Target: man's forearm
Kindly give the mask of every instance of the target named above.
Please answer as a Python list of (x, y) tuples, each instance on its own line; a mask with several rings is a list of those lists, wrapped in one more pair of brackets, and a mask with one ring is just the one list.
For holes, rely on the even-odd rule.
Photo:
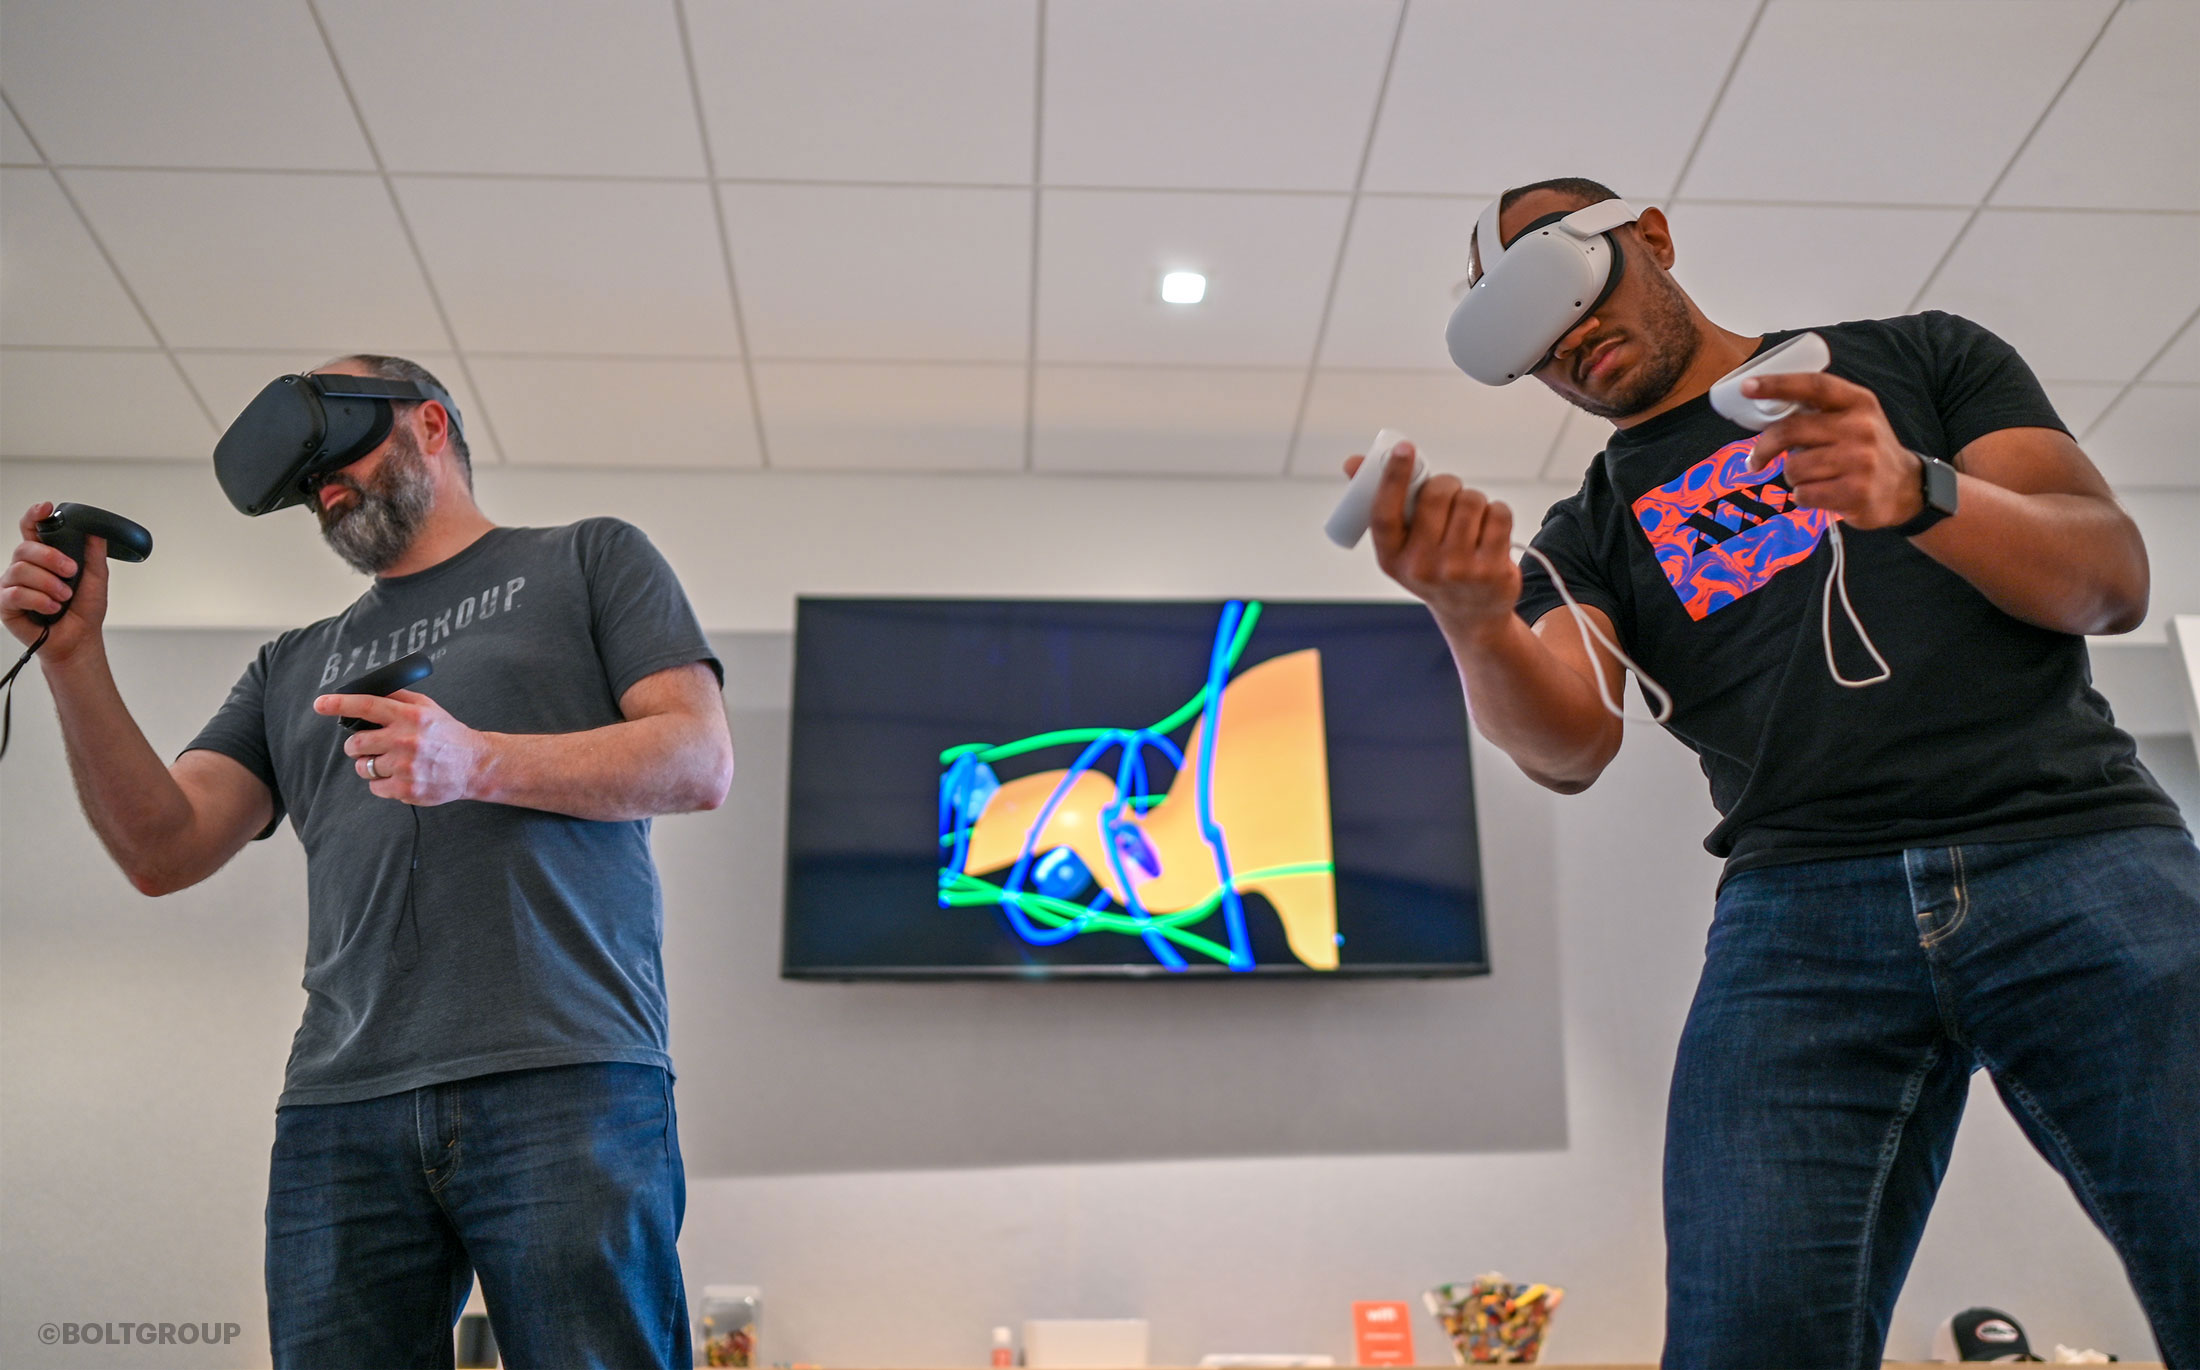
[(126, 708), (102, 650), (86, 645), (63, 662), (42, 662), (59, 720), (69, 765), (83, 810), (111, 856), (141, 890), (157, 882), (156, 874), (172, 864), (173, 851), (193, 829), (193, 806)]
[(2073, 634), (2116, 633), (2135, 628), (2145, 615), (2149, 589), (2147, 558), (2139, 532), (2126, 514), (2107, 498), (2065, 493), (2022, 493), (1966, 475), (1960, 478), (1958, 514), (1913, 539), (1917, 547), (1967, 580), (2001, 610), (2036, 626)]
[(1593, 782), (1618, 749), (1622, 724), (1604, 708), (1593, 681), (1558, 655), (1516, 615), (1510, 614), (1473, 626), (1455, 625), (1437, 616), (1460, 672), (1470, 714), (1479, 732), (1507, 753), (1532, 780), (1563, 793), (1579, 792)]
[(560, 734), (484, 733), (486, 756), (470, 790), (470, 798), (602, 821), (620, 821), (711, 808), (723, 801), (731, 775), (731, 753), (706, 721), (684, 714), (665, 714), (630, 720), (583, 732)]

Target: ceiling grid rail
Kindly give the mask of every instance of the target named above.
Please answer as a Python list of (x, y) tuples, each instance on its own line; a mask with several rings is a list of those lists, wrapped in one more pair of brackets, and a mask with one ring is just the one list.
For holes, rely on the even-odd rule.
[(1031, 179), (1029, 188), (1031, 221), (1028, 270), (1027, 321), (1022, 468), (1026, 474), (1035, 472), (1036, 416), (1041, 259), (1046, 52), (1048, 16), (1046, 0), (1035, 0), (1035, 34)]
[(0, 105), (16, 123), (60, 193), (159, 349), (181, 381), (197, 409), (206, 419), (213, 434), (218, 437), (224, 426), (194, 383), (157, 323), (122, 270), (119, 263), (81, 205), (62, 172), (47, 156), (43, 146), (4, 91), (0, 91)]
[(1367, 131), (1359, 157), (1343, 223), (1289, 437), (1285, 445), (1279, 476), (1289, 476), (1293, 465), (1314, 388), (1343, 270), (1347, 261), (1357, 209), (1377, 139), (1401, 41), (1412, 0), (1399, 0), (1399, 7)]
[(316, 0), (305, 0), (305, 5), (320, 38), (334, 74), (364, 142), (408, 248), (413, 257), (429, 299), (475, 405), (481, 432), (487, 437), (497, 465), (507, 462), (486, 397), (476, 382), (467, 357), (392, 178), (364, 114)]
[(715, 157), (703, 100), (685, 0), (672, 0), (689, 92), (695, 115), (708, 190), (723, 267), (760, 465), (765, 470), (771, 469), (770, 451), (753, 354), (748, 337), (723, 195), (717, 181)]
[(2014, 169), (2094, 53), (2128, 0), (2118, 0), (2105, 16), (2088, 43), (1994, 178), (1974, 204), (1970, 206), (1968, 215), (1908, 303), (1907, 312), (1915, 312), (1952, 260), (2001, 186)]

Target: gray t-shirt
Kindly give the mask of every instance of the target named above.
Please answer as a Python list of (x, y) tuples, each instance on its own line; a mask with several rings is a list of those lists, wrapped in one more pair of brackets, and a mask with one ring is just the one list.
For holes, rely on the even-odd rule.
[(700, 661), (724, 676), (671, 569), (637, 528), (603, 517), (559, 528), (496, 528), (454, 557), (415, 575), (381, 579), (344, 613), (268, 642), (190, 748), (231, 756), (264, 781), (308, 852), (307, 1008), (293, 1044), (280, 1105), (347, 1102), (498, 1071), (610, 1060), (670, 1067), (661, 949), (662, 907), (647, 821), (603, 822), (472, 800), (422, 808), (373, 796), (342, 750), (348, 733), (311, 703), (366, 670), (420, 649), (432, 656), (434, 673), (415, 687), (471, 728), (510, 733), (568, 733), (617, 724), (622, 693), (649, 674)]

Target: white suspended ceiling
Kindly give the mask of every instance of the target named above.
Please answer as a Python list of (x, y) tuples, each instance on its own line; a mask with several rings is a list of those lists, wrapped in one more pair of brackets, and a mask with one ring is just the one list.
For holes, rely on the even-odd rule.
[[(1750, 330), (1945, 307), (1981, 320), (2023, 350), (2102, 468), (2123, 488), (2200, 486), (2200, 2), (2181, 0), (543, 0), (5, 0), (0, 17), (0, 457), (205, 460), (219, 429), (267, 378), (352, 350), (413, 354), (453, 386), (482, 462), (590, 467), (1012, 472), (1325, 478), (1380, 425), (1415, 431), (1440, 466), (1490, 480), (1572, 479), (1600, 432), (1533, 385), (1486, 391), (1450, 370), (1440, 341), (1473, 216), (1492, 192), (1545, 175), (1588, 174), (1672, 213), (1682, 282), (1719, 322)], [(1171, 268), (1210, 276), (1204, 304), (1164, 305), (1157, 282)]]

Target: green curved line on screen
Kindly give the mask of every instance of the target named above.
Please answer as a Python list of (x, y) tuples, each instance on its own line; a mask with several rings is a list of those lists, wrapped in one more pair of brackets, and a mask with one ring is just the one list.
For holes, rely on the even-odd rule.
[[(998, 746), (979, 743), (962, 744), (941, 752), (940, 763), (946, 766), (964, 754), (979, 753), (979, 761), (988, 763), (1052, 746), (1087, 743), (1121, 730), (1085, 728), (1050, 731)], [(1224, 671), (1225, 678), (1234, 669), (1248, 642), (1262, 609), (1260, 601), (1249, 601), (1227, 655)], [(1192, 699), (1166, 718), (1145, 731), (1166, 735), (1199, 714), (1205, 706), (1208, 690), (1204, 686)]]
[[(1140, 920), (1114, 913), (1092, 911), (1076, 903), (1031, 891), (1012, 895), (1000, 886), (975, 876), (942, 870), (941, 874), (951, 877), (940, 898), (950, 907), (974, 907), (1013, 902), (1019, 909), (1055, 928), (1078, 922), (1088, 929), (1136, 936), (1155, 931), (1186, 948), (1228, 964), (1232, 957), (1227, 948), (1184, 929), (1208, 917), (1224, 896), (1220, 886), (1198, 905), (1176, 913)], [(1334, 862), (1308, 862), (1266, 868), (1238, 875), (1232, 882), (1240, 891), (1259, 880), (1334, 873)]]

